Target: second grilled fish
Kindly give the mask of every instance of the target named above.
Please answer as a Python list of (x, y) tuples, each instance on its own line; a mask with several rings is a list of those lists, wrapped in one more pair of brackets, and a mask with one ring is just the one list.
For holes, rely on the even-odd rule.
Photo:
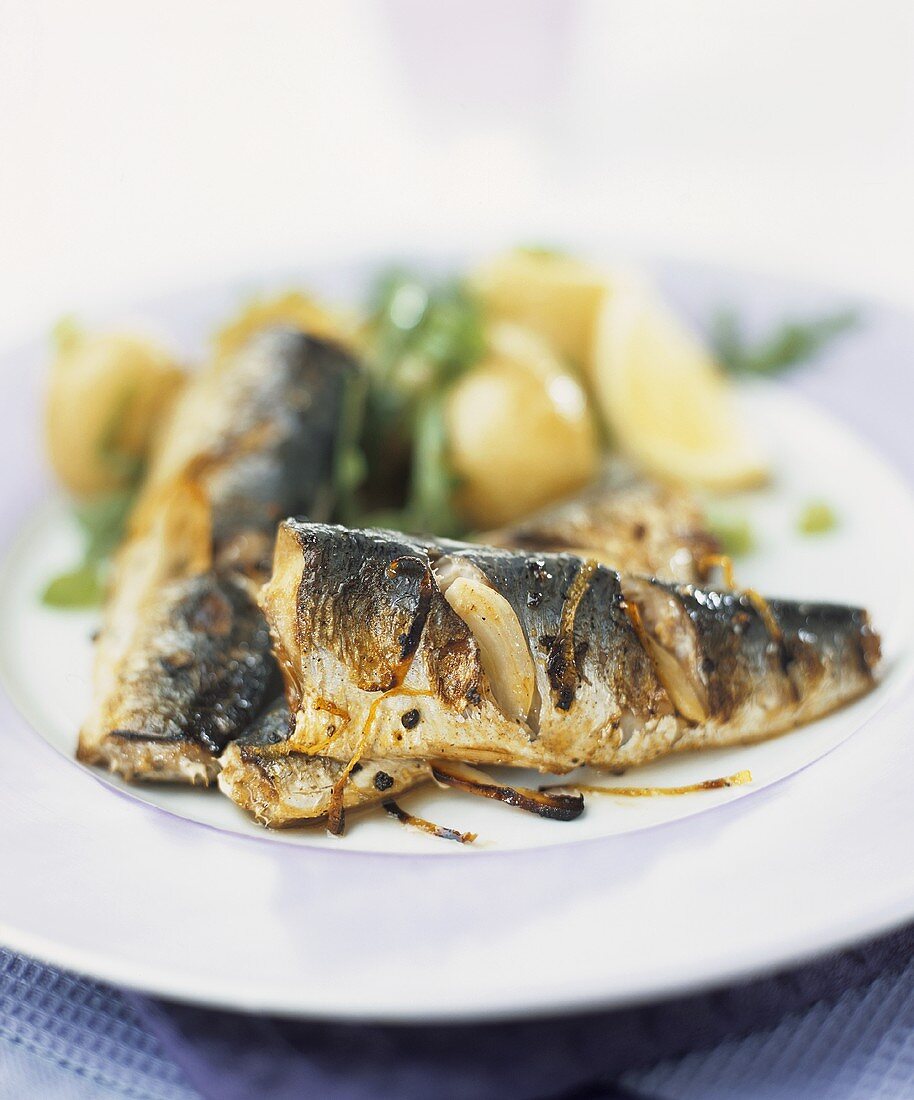
[(210, 782), (218, 770), (217, 756), (227, 742), (250, 725), (266, 700), (275, 674), (267, 630), (253, 595), (269, 571), (277, 520), (288, 513), (327, 516), (331, 500), (338, 437), (356, 365), (339, 347), (290, 330), (272, 330), (254, 338), (240, 353), (218, 360), (193, 380), (181, 398), (156, 453), (125, 542), (117, 556), (96, 655), (93, 708), (80, 734), (78, 756), (83, 761), (104, 765), (128, 778)]

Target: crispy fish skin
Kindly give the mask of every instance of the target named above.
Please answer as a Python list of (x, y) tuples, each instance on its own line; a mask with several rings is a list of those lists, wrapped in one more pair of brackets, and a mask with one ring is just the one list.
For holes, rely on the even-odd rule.
[(594, 486), (569, 499), (552, 506), (512, 526), (483, 534), (477, 540), (484, 545), (532, 551), (571, 552), (627, 573), (652, 576), (682, 583), (699, 583), (706, 578), (703, 564), (721, 550), (695, 500), (685, 491), (643, 477), (618, 463)]
[(356, 362), (340, 347), (295, 330), (279, 328), (257, 334), (239, 353), (216, 360), (188, 386), (157, 449), (131, 529), (143, 528), (159, 506), (162, 490), (177, 481), (190, 480), (203, 488), (210, 505), (214, 565), (246, 572), (259, 584), (269, 574), (276, 524), (288, 514), (308, 515), (320, 520), (328, 518), (333, 504), (333, 477), (341, 421), (349, 389), (360, 374)]
[(146, 606), (130, 650), (120, 667), (115, 696), (108, 700), (109, 713), (117, 716), (118, 726), (108, 730), (105, 743), (109, 763), (126, 778), (175, 778), (176, 774), (188, 781), (205, 783), (212, 778), (216, 757), (236, 731), (249, 726), (274, 677), (268, 629), (250, 591), (233, 576), (210, 571), (163, 586)]
[[(285, 699), (279, 699), (265, 712), (248, 732), (228, 745), (222, 756), (218, 784), (221, 791), (262, 824), (274, 828), (290, 827), (327, 817), (332, 791), (344, 768), (344, 763), (323, 757), (294, 752), (278, 754), (270, 750), (286, 741), (289, 733), (290, 715)], [(358, 809), (401, 794), (430, 777), (430, 769), (423, 762), (401, 761), (365, 761), (355, 769), (343, 793), (343, 809)]]
[[(718, 592), (649, 579), (630, 580), (604, 566), (567, 554), (533, 554), (412, 539), (388, 531), (359, 531), (289, 520), (280, 527), (272, 579), (260, 593), (295, 716), (294, 746), (308, 749), (326, 736), (328, 703), (345, 716), (325, 751), (335, 759), (457, 759), (470, 763), (528, 766), (560, 773), (584, 763), (604, 768), (630, 767), (678, 749), (735, 744), (765, 738), (835, 709), (872, 688), (880, 647), (864, 610), (777, 600), (763, 607), (749, 594)], [(510, 603), (529, 647), (537, 677), (534, 701), (526, 718), (509, 718), (497, 705), (474, 633), (446, 602), (435, 576), (456, 561), (477, 573)], [(403, 722), (406, 710), (419, 710), (419, 721)]]
[(127, 539), (117, 555), (96, 656), (93, 708), (81, 732), (77, 755), (82, 761), (104, 765), (128, 778), (210, 783), (218, 771), (217, 754), (251, 723), (267, 699), (276, 675), (265, 623), (252, 594), (268, 573), (277, 519), (289, 513), (326, 515), (330, 505), (340, 417), (357, 366), (342, 349), (298, 332), (280, 329), (262, 333), (235, 356), (218, 360), (188, 385), (160, 442), (144, 490), (131, 519)]

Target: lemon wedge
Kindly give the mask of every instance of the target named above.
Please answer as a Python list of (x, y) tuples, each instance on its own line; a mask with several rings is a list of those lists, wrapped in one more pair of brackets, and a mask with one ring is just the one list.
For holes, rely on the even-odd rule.
[(722, 491), (754, 487), (768, 479), (765, 460), (738, 412), (732, 388), (706, 348), (648, 288), (635, 280), (618, 280), (605, 297), (596, 325), (593, 366), (594, 388), (605, 420), (618, 447), (654, 475), (696, 487)]

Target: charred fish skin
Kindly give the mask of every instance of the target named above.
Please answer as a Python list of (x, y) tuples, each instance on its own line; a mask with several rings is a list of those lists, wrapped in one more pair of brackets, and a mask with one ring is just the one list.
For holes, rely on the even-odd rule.
[[(753, 593), (719, 591), (642, 579), (628, 579), (623, 582), (630, 602), (637, 607), (642, 619), (652, 622), (654, 643), (677, 655), (682, 679), (691, 684), (702, 713), (684, 724), (676, 747), (683, 750), (762, 740), (826, 715), (870, 691), (875, 685), (881, 644), (865, 609), (837, 604), (760, 599)], [(676, 684), (666, 683), (672, 699), (679, 697)]]
[[(228, 745), (222, 757), (218, 781), (220, 790), (261, 824), (273, 828), (292, 827), (325, 819), (329, 810), (332, 792), (344, 768), (342, 762), (293, 751), (276, 753), (275, 748), (288, 740), (291, 718), (286, 701), (281, 698), (273, 703), (244, 735)], [(343, 808), (349, 811), (369, 806), (402, 794), (430, 777), (430, 769), (422, 762), (401, 761), (365, 761), (355, 769), (343, 793)]]
[[(294, 682), (295, 743), (305, 749), (325, 735), (327, 701), (349, 718), (326, 750), (333, 758), (458, 759), (469, 763), (512, 764), (562, 773), (582, 763), (611, 768), (632, 766), (676, 749), (738, 743), (772, 735), (834, 709), (872, 688), (879, 646), (862, 609), (774, 600), (762, 607), (751, 596), (628, 577), (570, 554), (538, 555), (408, 538), (391, 532), (360, 531), (287, 520), (279, 531), (273, 577), (260, 595), (281, 658)], [(473, 572), (505, 598), (528, 645), (535, 670), (535, 703), (526, 717), (509, 716), (499, 708), (472, 623), (455, 614), (435, 578), (456, 569)], [(401, 720), (406, 709), (419, 711), (419, 720), (409, 729)]]
[(279, 521), (288, 514), (306, 515), (317, 520), (328, 519), (333, 505), (333, 485), (341, 422), (349, 388), (356, 384), (360, 369), (352, 358), (337, 346), (291, 329), (271, 329), (254, 338), (244, 353), (251, 364), (251, 384), (238, 397), (243, 413), (233, 429), (238, 446), (227, 445), (206, 476), (212, 507), (215, 561), (230, 568), (239, 564), (231, 549), (256, 534), (270, 543), (266, 561), (240, 562), (261, 581), (269, 574), (274, 534)]
[(77, 755), (86, 762), (103, 763), (125, 778), (163, 778), (208, 783), (219, 769), (215, 758), (230, 738), (251, 723), (275, 680), (268, 628), (250, 592), (234, 578), (213, 571), (167, 584), (158, 591), (156, 604), (144, 615), (134, 642), (119, 671), (117, 688), (106, 701), (107, 734), (90, 754), (82, 743)]
[[(78, 757), (85, 762), (103, 764), (126, 778), (210, 783), (218, 772), (218, 753), (249, 726), (269, 696), (276, 673), (266, 624), (251, 593), (269, 572), (277, 518), (290, 512), (327, 511), (331, 498), (341, 409), (359, 368), (340, 348), (283, 328), (262, 334), (229, 360), (214, 364), (189, 385), (161, 442), (124, 546), (119, 552), (97, 649), (93, 708), (80, 734)], [(164, 502), (182, 494), (207, 512), (202, 532), (186, 536), (205, 543), (187, 554), (174, 555), (171, 548), (185, 536), (179, 524), (167, 537), (160, 531)], [(159, 568), (154, 558), (174, 557)]]
[[(873, 686), (875, 670), (880, 659), (880, 641), (863, 609), (827, 603), (806, 603), (773, 599), (766, 602), (775, 630), (749, 595), (691, 588), (675, 592), (696, 630), (705, 665), (703, 672), (708, 687), (711, 712), (727, 721), (749, 697), (759, 704), (759, 683), (783, 692), (785, 705), (793, 706), (800, 722), (830, 711), (847, 699), (864, 693)], [(734, 627), (741, 631), (742, 645), (734, 648), (731, 638)]]

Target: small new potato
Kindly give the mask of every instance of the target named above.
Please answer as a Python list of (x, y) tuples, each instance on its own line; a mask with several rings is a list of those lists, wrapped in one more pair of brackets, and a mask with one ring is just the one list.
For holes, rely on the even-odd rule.
[(45, 409), (45, 426), (48, 455), (54, 471), (64, 486), (80, 498), (129, 486), (146, 457), (154, 434), (185, 381), (185, 374), (168, 353), (147, 339), (125, 334), (88, 335), (69, 323), (57, 332), (57, 354), (51, 366)]
[(518, 326), (503, 323), (492, 325), (487, 334), (488, 351), (478, 364), (456, 383), (446, 403), (446, 421), (451, 463), (460, 483), (456, 504), (470, 524), (483, 528), (504, 525), (581, 487), (595, 476), (599, 463), (598, 438), (583, 389), (538, 336)]
[(596, 321), (609, 284), (609, 277), (596, 267), (565, 255), (542, 251), (517, 249), (493, 260), (470, 276), (470, 284), (483, 302), (488, 316), (494, 320), (511, 321), (529, 328), (544, 338), (556, 353), (580, 369), (587, 380), (590, 372)]

